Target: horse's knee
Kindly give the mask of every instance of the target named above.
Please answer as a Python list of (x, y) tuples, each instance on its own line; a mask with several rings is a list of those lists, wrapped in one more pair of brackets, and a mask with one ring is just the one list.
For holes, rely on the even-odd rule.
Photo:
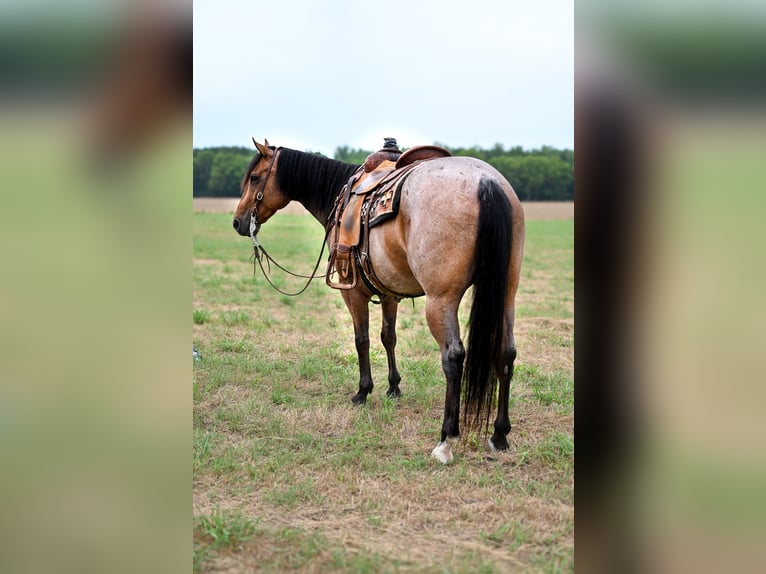
[(397, 341), (396, 333), (394, 328), (389, 326), (384, 326), (381, 331), (380, 335), (381, 337), (381, 341), (385, 348), (390, 348), (395, 346)]
[(370, 342), (369, 335), (366, 333), (356, 333), (355, 336), (355, 343), (357, 351), (362, 351), (369, 348)]

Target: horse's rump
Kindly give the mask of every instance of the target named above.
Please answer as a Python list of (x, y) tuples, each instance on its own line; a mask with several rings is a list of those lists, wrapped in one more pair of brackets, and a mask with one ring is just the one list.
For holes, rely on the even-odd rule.
[(494, 168), (484, 162), (472, 158), (451, 157), (426, 161), (411, 173), (402, 187), (397, 217), (370, 231), (369, 253), (379, 279), (391, 289), (403, 293), (444, 293), (463, 292), (471, 285), (474, 271), (474, 246), (476, 242), (479, 211), (478, 191), (481, 178), (495, 179), (506, 196), (512, 196), (511, 188)]

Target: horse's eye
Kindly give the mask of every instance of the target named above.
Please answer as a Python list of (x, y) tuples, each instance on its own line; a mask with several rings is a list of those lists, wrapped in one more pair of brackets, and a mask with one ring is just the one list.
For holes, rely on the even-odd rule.
[(250, 179), (250, 183), (253, 184), (257, 183), (257, 182), (260, 178), (260, 176), (255, 174), (251, 174)]

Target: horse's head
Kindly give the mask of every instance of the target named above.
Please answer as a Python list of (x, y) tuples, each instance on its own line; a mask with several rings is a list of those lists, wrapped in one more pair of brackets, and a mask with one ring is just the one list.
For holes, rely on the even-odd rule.
[(264, 140), (264, 144), (260, 144), (252, 139), (258, 151), (248, 166), (241, 183), (241, 198), (235, 212), (233, 223), (233, 227), (240, 235), (249, 236), (250, 230), (251, 216), (255, 215), (256, 230), (272, 216), (275, 212), (289, 204), (289, 199), (280, 191), (276, 176), (279, 149), (269, 146), (268, 140)]

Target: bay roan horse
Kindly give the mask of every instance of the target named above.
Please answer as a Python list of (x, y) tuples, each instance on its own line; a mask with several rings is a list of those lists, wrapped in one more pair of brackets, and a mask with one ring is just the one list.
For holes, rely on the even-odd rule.
[[(480, 432), (488, 428), (490, 412), (497, 396), (497, 414), (488, 447), (492, 450), (508, 450), (507, 436), (511, 428), (508, 412), (510, 384), (516, 352), (513, 330), (515, 298), (519, 282), (525, 227), (522, 207), (512, 187), (498, 171), (481, 160), (465, 157), (445, 157), (424, 161), (412, 170), (402, 185), (398, 216), (369, 230), (369, 257), (378, 280), (391, 292), (407, 297), (426, 294), (425, 312), (428, 325), (440, 348), (442, 369), (446, 378), (446, 394), (441, 439), (431, 454), (444, 464), (453, 460), (452, 448), (458, 442), (461, 395), (464, 402), (463, 421)], [(258, 152), (250, 163), (242, 181), (242, 194), (232, 223), (239, 234), (249, 237), (251, 221), (255, 224), (254, 235), (269, 218), (292, 201), (299, 201), (326, 229), (332, 224), (337, 195), (358, 167), (318, 155), (256, 143)], [(351, 400), (362, 405), (373, 388), (369, 354), (369, 304), (374, 292), (361, 280), (353, 289), (340, 291), (353, 320), (360, 375), (358, 391)], [(395, 356), (398, 298), (381, 295), (382, 321), (381, 341), (387, 353), (389, 396), (400, 397), (400, 379)], [(467, 351), (461, 340), (458, 307), (469, 286), (475, 287), (469, 320)], [(333, 242), (333, 234), (328, 232), (328, 244)]]

